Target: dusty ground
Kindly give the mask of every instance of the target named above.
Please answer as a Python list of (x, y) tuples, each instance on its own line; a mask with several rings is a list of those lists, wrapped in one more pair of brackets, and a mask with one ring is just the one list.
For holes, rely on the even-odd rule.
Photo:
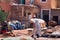
[(60, 38), (44, 38), (40, 37), (42, 38), (37, 38), (37, 40), (60, 40)]
[[(13, 32), (15, 35), (20, 34), (23, 35), (24, 34), (24, 35), (27, 35), (27, 34), (30, 35), (31, 33), (28, 32), (27, 30), (30, 30), (30, 29), (27, 29), (27, 30), (26, 29), (25, 30), (13, 30)], [(44, 37), (36, 38), (36, 40), (60, 40), (60, 38), (44, 38)], [(32, 30), (32, 29), (31, 29)]]

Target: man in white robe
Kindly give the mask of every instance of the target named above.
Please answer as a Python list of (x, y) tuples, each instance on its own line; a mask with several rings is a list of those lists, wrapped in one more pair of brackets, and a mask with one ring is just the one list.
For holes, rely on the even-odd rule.
[(35, 38), (37, 33), (39, 38), (41, 35), (41, 33), (42, 27), (46, 27), (45, 21), (41, 19), (37, 18), (33, 18), (30, 20), (33, 24), (34, 22), (33, 33), (33, 38), (34, 36)]

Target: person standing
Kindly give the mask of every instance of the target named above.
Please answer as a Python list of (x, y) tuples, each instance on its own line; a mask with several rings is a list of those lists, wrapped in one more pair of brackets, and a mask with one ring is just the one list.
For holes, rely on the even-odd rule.
[(30, 20), (32, 17), (31, 13), (28, 13), (28, 28), (32, 28), (30, 26)]

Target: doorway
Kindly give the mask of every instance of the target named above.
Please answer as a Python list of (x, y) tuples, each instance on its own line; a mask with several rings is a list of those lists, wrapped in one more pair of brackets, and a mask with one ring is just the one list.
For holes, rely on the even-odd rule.
[(41, 18), (47, 22), (49, 21), (50, 17), (50, 11), (48, 10), (42, 10)]
[(58, 24), (58, 16), (53, 16), (53, 20), (57, 22)]

